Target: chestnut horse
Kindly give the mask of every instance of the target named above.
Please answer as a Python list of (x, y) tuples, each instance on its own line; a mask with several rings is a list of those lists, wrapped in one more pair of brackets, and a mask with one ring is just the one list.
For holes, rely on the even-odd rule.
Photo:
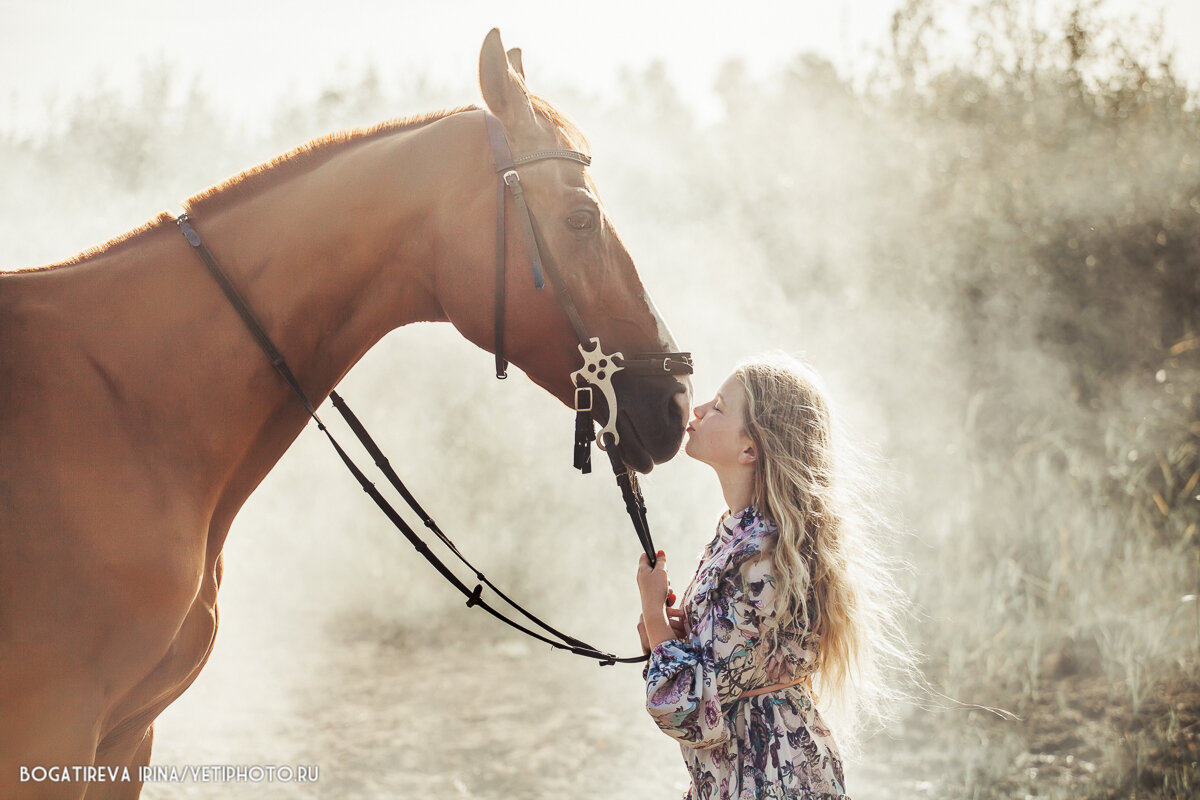
[[(306, 425), (307, 412), (272, 366), (168, 214), (129, 235), (58, 266), (0, 274), (0, 797), (137, 797), (137, 767), (149, 763), (154, 718), (189, 686), (207, 661), (216, 631), (222, 547), (236, 512)], [(482, 108), (462, 108), (321, 141), (188, 201), (189, 216), (286, 358), (308, 397), (321, 400), (384, 333), (414, 321), (451, 321), (465, 338), (488, 350), (493, 342), (496, 177)], [(675, 350), (581, 164), (559, 159), (522, 167), (525, 196), (582, 317), (608, 348), (640, 353)], [(505, 355), (537, 384), (570, 405), (580, 356), (575, 335), (552, 291), (535, 290), (515, 215), (508, 215)], [(493, 29), (481, 47), (479, 78), (486, 106), (500, 121), (514, 153), (583, 146), (582, 136), (550, 104), (530, 94)], [(629, 465), (643, 472), (676, 454), (691, 397), (686, 379), (624, 376), (619, 384), (621, 452)], [(131, 782), (21, 782), (21, 767), (129, 767)]]

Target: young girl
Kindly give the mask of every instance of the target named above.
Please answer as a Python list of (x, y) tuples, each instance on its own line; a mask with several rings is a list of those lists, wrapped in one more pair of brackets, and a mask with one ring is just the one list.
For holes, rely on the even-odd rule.
[(660, 729), (680, 741), (692, 782), (688, 799), (799, 798), (810, 800), (847, 797), (841, 758), (833, 737), (814, 704), (813, 677), (818, 676), (822, 693), (840, 696), (848, 678), (867, 670), (872, 643), (866, 640), (887, 617), (870, 619), (872, 591), (860, 591), (857, 568), (863, 565), (835, 482), (829, 409), (811, 370), (788, 358), (744, 364), (725, 382), (713, 400), (695, 409), (684, 452), (714, 468), (730, 512), (721, 520), (678, 610), (669, 607), (666, 559), (661, 551), (653, 570), (643, 554), (637, 575), (643, 612), (638, 628), (651, 659), (646, 670), (647, 708)]

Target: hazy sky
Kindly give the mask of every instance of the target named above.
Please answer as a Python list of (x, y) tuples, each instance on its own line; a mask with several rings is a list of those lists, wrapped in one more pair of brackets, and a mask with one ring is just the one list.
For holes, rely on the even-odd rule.
[[(45, 123), (75, 95), (99, 85), (117, 89), (134, 83), (142, 66), (164, 60), (178, 71), (181, 87), (194, 80), (222, 109), (250, 121), (285, 97), (302, 97), (344, 77), (357, 77), (368, 62), (378, 65), (385, 79), (399, 80), (414, 69), (424, 70), (438, 83), (463, 89), (462, 103), (474, 101), (474, 65), (482, 38), (490, 27), (500, 26), (506, 45), (523, 47), (530, 69), (551, 70), (556, 82), (601, 89), (612, 87), (621, 66), (641, 67), (656, 59), (664, 62), (672, 79), (703, 116), (715, 71), (724, 59), (740, 57), (758, 74), (803, 51), (827, 56), (845, 75), (861, 69), (869, 51), (884, 42), (893, 11), (902, 0), (744, 1), (734, 13), (731, 3), (625, 0), (579, 3), (539, 0), (435, 2), (431, 0), (286, 0), (207, 0), (203, 2), (124, 0), (84, 3), (74, 0), (0, 0), (0, 130), (31, 130)], [(1194, 85), (1200, 85), (1200, 2), (1190, 0), (1108, 0), (1113, 15), (1127, 15), (1144, 5), (1141, 17), (1149, 19), (1162, 7), (1169, 37), (1178, 50), (1180, 68)], [(965, 6), (956, 0), (941, 0), (942, 4)], [(1044, 7), (1061, 0), (1040, 0)]]

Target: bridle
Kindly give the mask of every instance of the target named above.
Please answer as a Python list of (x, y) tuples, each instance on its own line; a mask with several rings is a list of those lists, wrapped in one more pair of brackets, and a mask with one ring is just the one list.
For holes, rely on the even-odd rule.
[[(541, 242), (535, 221), (525, 201), (516, 166), (546, 159), (564, 159), (590, 165), (590, 156), (570, 149), (544, 149), (513, 157), (498, 118), (484, 110), (497, 178), (495, 349), (497, 378), (506, 378), (508, 363), (503, 356), (505, 297), (505, 192), (512, 193), (531, 262), (536, 289), (542, 289), (547, 276), (578, 340), (583, 365), (570, 376), (574, 384), (576, 413), (575, 466), (585, 473), (590, 471), (590, 442), (596, 439), (591, 413), (594, 407), (594, 391), (599, 390), (607, 403), (608, 419), (601, 429), (599, 446), (608, 453), (638, 538), (652, 565), (656, 559), (646, 517), (646, 509), (635, 475), (619, 457), (618, 404), (611, 377), (619, 370), (669, 376), (693, 373), (690, 354), (666, 352), (626, 357), (620, 352), (605, 354), (598, 338), (589, 335), (563, 277)], [(595, 659), (602, 665), (643, 662), (648, 656), (619, 658), (554, 629), (509, 598), (468, 561), (411, 494), (360, 421), (335, 390), (329, 397), (377, 467), (425, 525), (480, 581), (470, 589), (436, 555), (372, 483), (332, 435), (263, 326), (200, 237), (187, 214), (181, 214), (175, 222), (267, 356), (271, 364), (305, 408), (359, 484), (416, 550), (450, 583), (467, 598), (467, 607), (480, 607), (498, 620), (552, 647)], [(481, 595), (484, 585), (539, 629), (542, 634), (494, 609)]]
[[(590, 412), (594, 404), (593, 389), (601, 391), (608, 410), (608, 420), (601, 428), (596, 441), (606, 451), (610, 444), (619, 445), (619, 434), (616, 429), (617, 403), (611, 379), (620, 370), (647, 375), (671, 376), (693, 373), (690, 353), (665, 352), (627, 356), (620, 352), (605, 354), (598, 337), (591, 335), (576, 307), (569, 289), (548, 250), (544, 248), (538, 227), (526, 203), (517, 166), (550, 159), (567, 160), (590, 166), (591, 156), (574, 150), (560, 148), (542, 149), (513, 157), (500, 121), (492, 112), (483, 110), (497, 176), (495, 319), (494, 348), (497, 378), (506, 379), (508, 363), (504, 355), (506, 261), (505, 212), (506, 192), (512, 195), (531, 264), (535, 289), (542, 290), (548, 277), (577, 340), (584, 366), (570, 375), (576, 388), (575, 405), (577, 412)], [(588, 472), (585, 464), (576, 462), (576, 467)]]
[[(499, 119), (489, 111), (483, 110), (497, 181), (495, 256), (496, 265), (494, 327), (494, 350), (497, 379), (506, 379), (508, 363), (504, 356), (506, 263), (505, 194), (511, 194), (525, 242), (536, 290), (542, 290), (548, 277), (561, 307), (577, 339), (583, 365), (570, 375), (575, 391), (574, 401), (576, 420), (574, 466), (585, 474), (591, 471), (591, 442), (595, 441), (608, 454), (639, 540), (652, 565), (657, 560), (635, 472), (626, 467), (619, 454), (618, 405), (612, 378), (620, 370), (647, 376), (668, 376), (693, 374), (691, 353), (667, 352), (626, 356), (621, 352), (605, 353), (598, 337), (591, 335), (580, 314), (560, 270), (542, 241), (538, 227), (525, 199), (517, 166), (552, 159), (566, 160), (589, 166), (592, 157), (578, 151), (562, 148), (540, 149), (514, 157)], [(596, 390), (603, 396), (608, 413), (607, 420), (597, 435), (592, 419)]]

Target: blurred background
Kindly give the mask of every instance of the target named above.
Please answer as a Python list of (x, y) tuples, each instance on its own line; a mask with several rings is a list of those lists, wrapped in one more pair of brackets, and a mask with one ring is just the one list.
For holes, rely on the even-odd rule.
[[(846, 769), (854, 798), (1193, 797), (1200, 780), (1195, 741), (1200, 719), (1200, 125), (1200, 10), (1193, 3), (865, 0), (805, 8), (800, 4), (609, 3), (597, 9), (529, 2), (501, 12), (480, 1), (435, 7), (348, 0), (334, 12), (319, 4), (0, 4), (0, 262), (9, 268), (54, 263), (134, 227), (212, 184), (325, 133), (477, 100), (477, 48), (492, 25), (523, 51), (529, 84), (577, 121), (592, 141), (597, 186), (664, 317), (697, 362), (696, 398), (707, 399), (741, 357), (777, 347), (809, 359), (826, 378), (836, 407), (867, 453), (881, 511), (894, 523), (889, 546), (913, 605), (908, 628), (932, 692), (896, 709), (896, 721), (862, 739)], [(228, 540), (217, 648), (199, 680), (158, 722), (154, 764), (318, 765), (318, 784), (148, 784), (144, 798), (307, 797), (673, 797), (687, 786), (677, 749), (645, 716), (638, 668), (597, 666), (523, 641), (463, 604), (396, 535), (311, 428), (303, 434), (243, 510)], [(635, 652), (637, 544), (610, 476), (570, 470), (571, 414), (524, 380), (494, 381), (489, 358), (444, 326), (411, 326), (386, 337), (341, 386), (416, 495), (488, 576), (555, 624), (608, 650)], [(707, 469), (678, 458), (643, 480), (657, 544), (670, 554), (677, 586), (685, 582), (722, 509), (719, 488)]]

